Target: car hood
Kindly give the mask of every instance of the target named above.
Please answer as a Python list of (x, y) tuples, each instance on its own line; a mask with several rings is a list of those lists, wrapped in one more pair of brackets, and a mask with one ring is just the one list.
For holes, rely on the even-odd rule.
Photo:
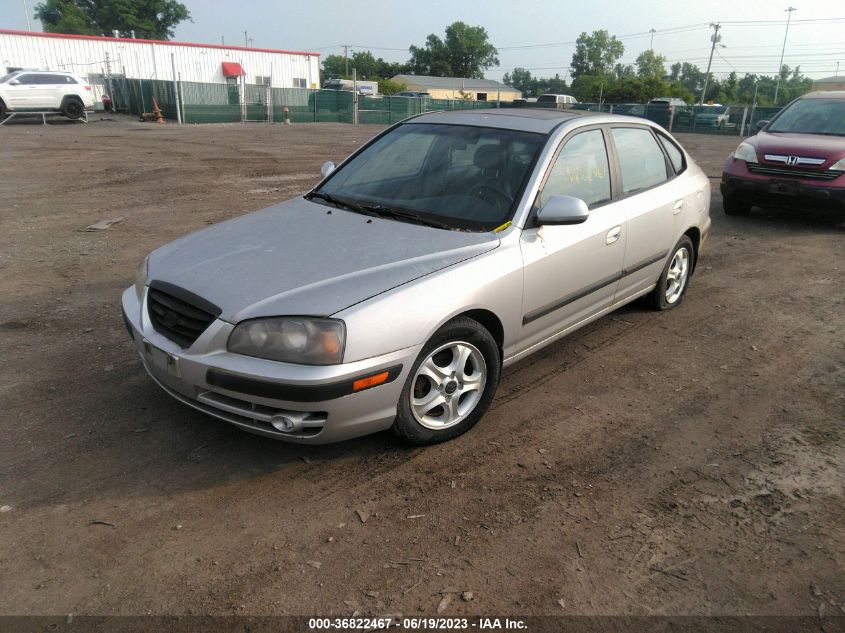
[(499, 240), (491, 234), (452, 231), (353, 213), (298, 198), (216, 225), (181, 238), (154, 251), (149, 258), (148, 279), (166, 282), (187, 290), (221, 308), (220, 318), (232, 322), (261, 316), (288, 315), (327, 316), (395, 287), (498, 247)]
[[(770, 154), (793, 155), (809, 157), (828, 158), (833, 162), (845, 156), (845, 137), (809, 134), (781, 133), (769, 133), (762, 131), (750, 139), (756, 146), (758, 155)], [(827, 162), (824, 167), (828, 167)]]

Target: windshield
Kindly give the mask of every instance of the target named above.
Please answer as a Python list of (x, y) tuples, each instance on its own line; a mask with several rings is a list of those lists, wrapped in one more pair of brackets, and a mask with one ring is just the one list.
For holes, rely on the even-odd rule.
[(542, 95), (537, 99), (537, 103), (557, 103), (557, 95)]
[(6, 75), (0, 77), (0, 83), (4, 83), (17, 74), (17, 71), (6, 74)]
[(457, 229), (487, 231), (495, 229), (510, 219), (537, 156), (545, 141), (545, 135), (502, 129), (456, 125), (407, 123), (396, 128), (377, 140), (336, 171), (318, 191), (316, 197), (327, 196), (338, 202), (351, 204), (366, 211), (399, 217), (389, 210), (406, 212), (400, 218), (408, 221), (413, 217)]
[(768, 127), (767, 132), (785, 132), (845, 136), (845, 100), (837, 99), (801, 99), (784, 109)]

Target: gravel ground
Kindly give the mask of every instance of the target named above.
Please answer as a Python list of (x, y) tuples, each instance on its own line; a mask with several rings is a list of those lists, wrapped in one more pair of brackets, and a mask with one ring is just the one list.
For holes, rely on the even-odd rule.
[[(322, 161), (341, 159), (381, 128), (329, 124), (165, 126), (122, 119), (81, 124), (10, 124), (0, 129), (0, 396), (0, 614), (470, 614), (845, 614), (845, 506), (843, 502), (845, 383), (843, 218), (806, 211), (760, 210), (745, 218), (724, 217), (717, 188), (722, 162), (738, 138), (688, 135), (680, 138), (713, 178), (713, 229), (683, 308), (659, 315), (634, 304), (610, 315), (506, 371), (492, 409), (472, 432), (450, 443), (424, 449), (408, 448), (386, 433), (328, 447), (291, 446), (241, 432), (171, 400), (145, 376), (121, 323), (119, 297), (146, 252), (182, 234), (299, 194), (316, 182)], [(101, 233), (79, 231), (98, 220), (123, 219)]]

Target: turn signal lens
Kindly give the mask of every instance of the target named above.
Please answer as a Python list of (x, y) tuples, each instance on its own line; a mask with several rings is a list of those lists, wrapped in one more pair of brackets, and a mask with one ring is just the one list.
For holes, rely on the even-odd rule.
[(389, 373), (387, 370), (378, 374), (354, 381), (353, 384), (353, 391), (357, 391), (378, 385), (383, 383), (388, 379)]

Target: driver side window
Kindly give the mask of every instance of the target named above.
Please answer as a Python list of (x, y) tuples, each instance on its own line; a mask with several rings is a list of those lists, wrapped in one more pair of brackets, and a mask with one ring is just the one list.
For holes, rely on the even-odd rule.
[(558, 195), (572, 196), (583, 200), (591, 208), (611, 200), (611, 190), (607, 152), (602, 130), (590, 130), (571, 137), (556, 158), (538, 201), (541, 207), (551, 196)]

